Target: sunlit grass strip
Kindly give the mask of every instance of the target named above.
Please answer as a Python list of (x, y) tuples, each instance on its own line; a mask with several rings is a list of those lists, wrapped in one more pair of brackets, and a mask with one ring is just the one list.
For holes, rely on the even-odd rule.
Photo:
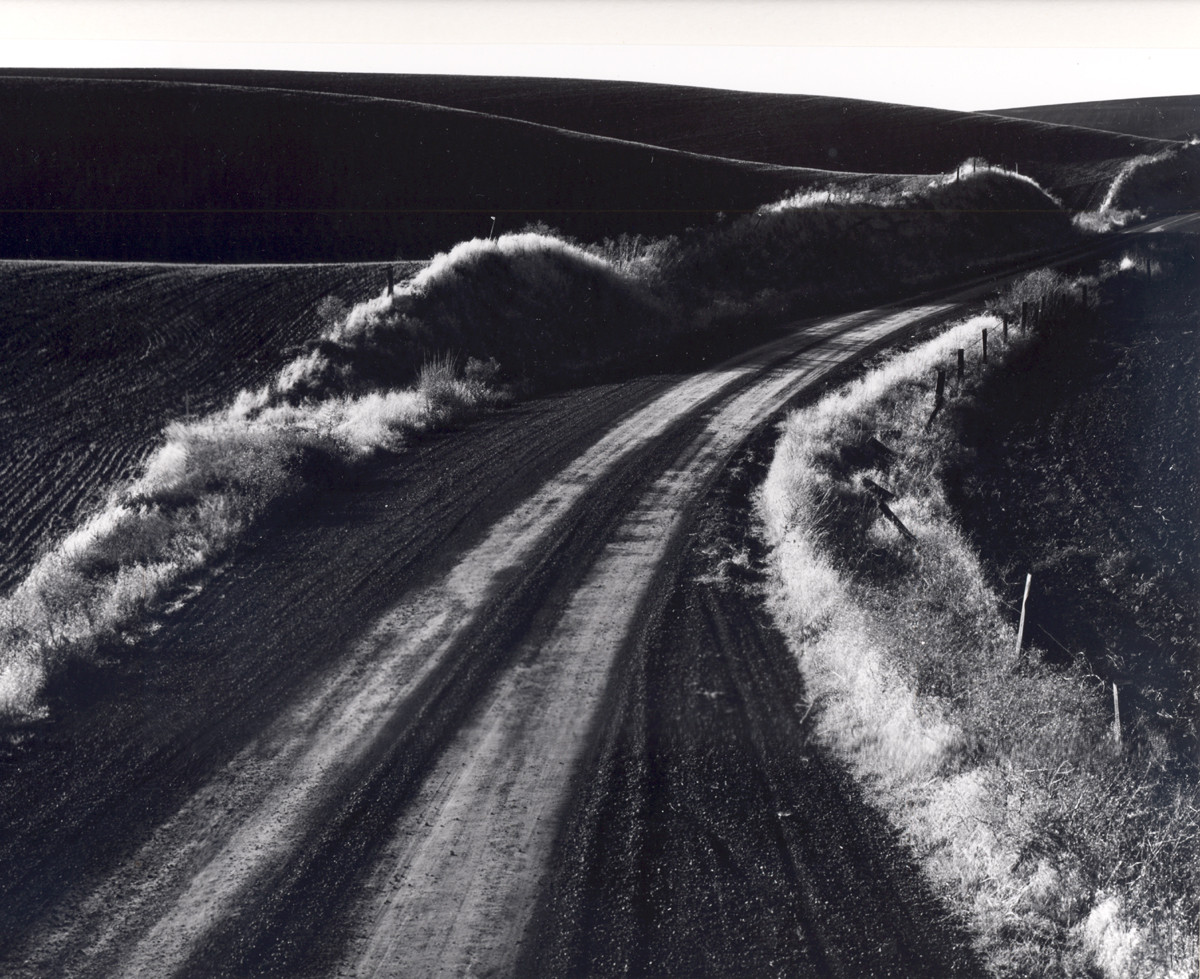
[[(991, 971), (1000, 977), (1077, 976), (1096, 970), (1109, 977), (1191, 975), (1196, 957), (1191, 885), (1198, 818), (1195, 787), (1164, 785), (1154, 759), (1121, 757), (1109, 739), (1109, 716), (1085, 670), (1013, 669), (1015, 637), (946, 503), (941, 475), (957, 446), (952, 434), (955, 413), (979, 383), (978, 342), (983, 326), (998, 340), (1000, 322), (984, 316), (958, 326), (789, 418), (760, 500), (778, 576), (773, 610), (792, 641), (815, 704), (818, 735), (842, 757), (901, 829), (932, 881), (966, 920)], [(928, 431), (936, 364), (952, 372), (953, 350), (974, 347), (967, 379)], [(840, 447), (861, 444), (875, 434), (900, 452), (889, 470), (847, 471)], [(919, 539), (914, 548), (883, 518), (862, 483), (864, 476), (897, 492), (891, 508)], [(992, 369), (1035, 338), (1010, 332), (1011, 344), (988, 346)], [(1022, 285), (1030, 298), (1066, 287), (1045, 274)]]
[(113, 492), (105, 507), (40, 559), (12, 594), (0, 601), (0, 716), (37, 716), (39, 696), (50, 672), (70, 656), (86, 656), (101, 643), (141, 624), (178, 586), (219, 560), (253, 523), (280, 500), (303, 487), (302, 465), (337, 467), (358, 461), (381, 449), (398, 449), (407, 434), (436, 427), (500, 399), (488, 386), (461, 378), (451, 361), (427, 364), (414, 388), (293, 405), (272, 403), (270, 388), (242, 394), (229, 408), (198, 420), (172, 423), (138, 478)]

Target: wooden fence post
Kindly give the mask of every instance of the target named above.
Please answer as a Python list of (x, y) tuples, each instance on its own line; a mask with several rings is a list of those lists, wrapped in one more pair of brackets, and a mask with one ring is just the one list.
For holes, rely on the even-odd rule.
[(961, 382), (964, 376), (965, 366), (965, 350), (962, 348), (957, 348), (957, 379)]
[(863, 484), (880, 500), (886, 502), (896, 498), (896, 494), (868, 477), (863, 477)]
[(1023, 656), (1023, 637), (1025, 629), (1027, 603), (1031, 587), (1031, 573), (1027, 573), (1026, 580), (1022, 602), (1018, 633), (1016, 644), (1016, 661), (1020, 663)]
[(915, 542), (917, 538), (901, 521), (893, 512), (887, 504), (882, 499), (879, 503), (880, 510), (889, 521), (895, 526), (902, 536), (911, 542)]
[(943, 404), (944, 400), (945, 376), (946, 377), (944, 368), (938, 367), (937, 372), (935, 403), (935, 408), (939, 407)]
[(987, 328), (982, 328), (982, 363), (986, 365), (987, 363), (987, 352), (988, 332)]
[(394, 296), (394, 275), (392, 266), (388, 264), (387, 271), (387, 288), (389, 297)]

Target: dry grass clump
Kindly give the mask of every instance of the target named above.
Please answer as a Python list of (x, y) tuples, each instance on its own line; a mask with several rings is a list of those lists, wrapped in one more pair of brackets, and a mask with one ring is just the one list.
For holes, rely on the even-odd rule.
[[(999, 320), (988, 315), (963, 323), (789, 418), (760, 500), (779, 576), (774, 611), (794, 643), (809, 688), (819, 706), (818, 733), (839, 752), (898, 824), (932, 880), (961, 909), (993, 974), (1013, 977), (1190, 975), (1196, 959), (1195, 920), (1200, 798), (1194, 782), (1171, 777), (1161, 749), (1118, 751), (1110, 736), (1111, 705), (1101, 684), (1081, 665), (1056, 670), (1040, 665), (1036, 651), (1017, 664), (1014, 633), (948, 506), (942, 477), (955, 450), (954, 421), (989, 375), (977, 365), (980, 330), (988, 326), (990, 371), (1026, 354), (1041, 338), (1013, 333), (1008, 347), (999, 343)], [(1010, 316), (1022, 299), (1065, 302), (1071, 286), (1054, 272), (1022, 279), (1003, 304)], [(884, 517), (867, 479), (896, 493), (890, 508), (918, 540), (914, 546)], [(948, 402), (930, 426), (936, 365), (949, 373)], [(966, 347), (972, 365), (961, 387), (953, 379), (954, 350)], [(867, 449), (872, 436), (896, 450), (894, 458)]]

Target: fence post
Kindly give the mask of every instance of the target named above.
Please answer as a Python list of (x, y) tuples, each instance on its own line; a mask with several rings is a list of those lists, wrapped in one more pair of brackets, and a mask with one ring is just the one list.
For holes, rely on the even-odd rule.
[(1022, 333), (1026, 332), (1027, 328), (1028, 308), (1028, 301), (1022, 301), (1021, 308), (1021, 317), (1020, 328)]
[(965, 366), (965, 350), (962, 348), (957, 348), (957, 379), (961, 382), (964, 376)]
[(937, 370), (937, 375), (935, 401), (935, 409), (943, 404), (944, 398), (945, 379), (946, 377), (944, 368), (939, 367)]
[(902, 522), (893, 512), (887, 504), (882, 499), (879, 503), (879, 508), (884, 515), (897, 529), (903, 537), (911, 542), (916, 542), (917, 538)]
[(387, 283), (388, 295), (389, 297), (394, 296), (394, 275), (392, 265), (387, 265)]
[(982, 328), (982, 363), (986, 365), (987, 363), (987, 352), (988, 332), (987, 328)]
[(1016, 659), (1017, 663), (1021, 662), (1023, 655), (1023, 637), (1025, 629), (1027, 603), (1030, 592), (1032, 575), (1027, 572), (1026, 581), (1022, 600), (1018, 634), (1016, 644)]

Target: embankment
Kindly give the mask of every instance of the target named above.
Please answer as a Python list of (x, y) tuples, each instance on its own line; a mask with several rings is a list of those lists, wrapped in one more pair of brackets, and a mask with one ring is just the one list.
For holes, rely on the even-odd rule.
[[(1095, 973), (1112, 977), (1187, 975), (1195, 960), (1194, 912), (1198, 795), (1193, 771), (1162, 739), (1136, 737), (1126, 715), (1120, 744), (1114, 742), (1110, 688), (1082, 656), (1054, 662), (1039, 631), (1017, 656), (1017, 625), (967, 536), (950, 500), (971, 456), (963, 435), (983, 403), (1012, 402), (1006, 387), (1054, 349), (1056, 335), (1094, 320), (1079, 302), (1078, 286), (1048, 272), (1024, 279), (993, 314), (966, 322), (789, 418), (761, 498), (777, 576), (775, 614), (793, 644), (817, 711), (819, 736), (844, 758), (904, 835), (936, 888), (959, 908), (992, 972), (999, 976), (1070, 976)], [(1003, 338), (1001, 314), (1017, 324), (1021, 302), (1045, 305), (1041, 328)], [(1009, 522), (1006, 499), (991, 500), (979, 525)], [(937, 367), (946, 371), (945, 402), (933, 418)], [(956, 350), (967, 353), (964, 377), (956, 377)], [(988, 364), (981, 364), (984, 328), (990, 337)]]

